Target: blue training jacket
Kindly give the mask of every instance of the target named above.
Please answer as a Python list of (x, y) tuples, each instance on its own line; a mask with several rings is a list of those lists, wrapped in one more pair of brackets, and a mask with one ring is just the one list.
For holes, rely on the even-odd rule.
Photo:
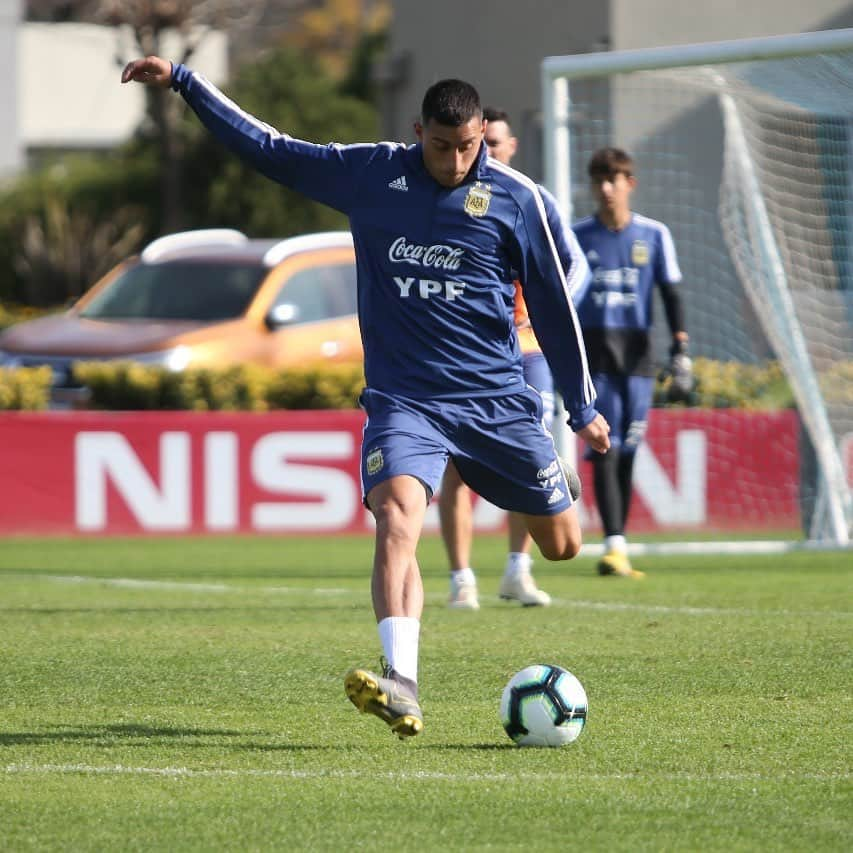
[(513, 319), (514, 278), (520, 279), (534, 330), (551, 368), (575, 431), (593, 421), (595, 393), (589, 374), (581, 330), (570, 296), (573, 287), (582, 288), (587, 276), (586, 263), (565, 261), (573, 254), (562, 232), (552, 234), (540, 191), (528, 177), (488, 157), (485, 144), (465, 183), (452, 189), (441, 186), (426, 171), (420, 146), (395, 143), (318, 145), (287, 136), (243, 111), (205, 79), (181, 64), (173, 65), (172, 85), (219, 140), (269, 178), (348, 215), (357, 257), (359, 317), (368, 386), (384, 393), (418, 399), (455, 400), (515, 393), (526, 387)]

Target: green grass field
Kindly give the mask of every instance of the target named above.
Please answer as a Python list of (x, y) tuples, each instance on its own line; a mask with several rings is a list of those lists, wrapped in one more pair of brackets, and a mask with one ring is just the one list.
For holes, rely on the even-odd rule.
[[(851, 653), (853, 618), (853, 552), (757, 557), (650, 557), (635, 562), (650, 573), (643, 583), (596, 577), (591, 558), (560, 565), (536, 562), (536, 578), (556, 599), (549, 610), (525, 609), (496, 600), (504, 540), (494, 536), (476, 541), (482, 608), (477, 614), (447, 611), (445, 566), (439, 541), (426, 538), (419, 552), (427, 590), (421, 645), (421, 695), (426, 724), (423, 736), (401, 743), (375, 718), (358, 714), (343, 695), (342, 676), (352, 665), (378, 666), (379, 647), (367, 592), (372, 542), (354, 538), (303, 539), (245, 538), (1, 541), (0, 558), (0, 844), (3, 850), (468, 850), (849, 850), (853, 844)], [(591, 699), (589, 724), (577, 742), (560, 750), (520, 750), (504, 735), (498, 716), (499, 695), (510, 674), (535, 661), (560, 663), (581, 678)]]

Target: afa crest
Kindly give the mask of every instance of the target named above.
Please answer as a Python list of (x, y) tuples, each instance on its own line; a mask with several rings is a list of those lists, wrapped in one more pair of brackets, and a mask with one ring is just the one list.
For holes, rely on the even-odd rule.
[(631, 252), (631, 261), (633, 265), (638, 267), (647, 265), (649, 261), (649, 247), (645, 240), (635, 240), (632, 245)]
[(464, 209), (466, 213), (473, 217), (480, 218), (486, 215), (488, 210), (491, 198), (491, 193), (490, 186), (477, 182), (469, 189), (464, 204)]
[(368, 475), (372, 476), (381, 471), (384, 465), (384, 460), (383, 453), (381, 448), (376, 448), (368, 453), (366, 460), (366, 470)]

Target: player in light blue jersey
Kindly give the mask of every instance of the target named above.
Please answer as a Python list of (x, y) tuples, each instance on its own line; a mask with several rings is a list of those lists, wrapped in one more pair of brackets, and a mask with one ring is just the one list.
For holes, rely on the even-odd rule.
[(604, 553), (597, 567), (600, 574), (639, 578), (644, 574), (633, 568), (628, 557), (625, 531), (632, 495), (633, 470), (636, 452), (644, 436), (653, 393), (655, 372), (650, 334), (653, 322), (653, 294), (655, 286), (660, 290), (671, 335), (670, 362), (674, 389), (686, 394), (692, 385), (691, 363), (687, 353), (688, 339), (678, 287), (682, 277), (670, 231), (664, 224), (630, 211), (630, 197), (636, 185), (633, 162), (629, 155), (619, 148), (603, 148), (594, 153), (587, 168), (598, 212), (574, 224), (574, 230), (592, 271), (592, 283), (577, 308), (584, 332), (588, 361), (598, 396), (597, 405), (612, 427), (611, 448), (606, 454), (592, 454), (595, 496), (604, 531)]
[(500, 507), (523, 513), (532, 537), (547, 560), (571, 559), (581, 547), (581, 531), (552, 438), (542, 425), (542, 397), (526, 387), (513, 317), (514, 277), (522, 278), (530, 316), (570, 415), (572, 428), (600, 453), (609, 448), (608, 425), (597, 411), (581, 333), (560, 261), (559, 235), (550, 232), (540, 192), (531, 180), (487, 157), (480, 97), (471, 85), (459, 80), (440, 80), (427, 91), (416, 128), (419, 144), (320, 145), (289, 137), (243, 111), (200, 75), (155, 56), (128, 63), (121, 79), (177, 90), (215, 137), (268, 177), (348, 215), (356, 253), (359, 320), (365, 355), (366, 386), (360, 402), (366, 412), (361, 469), (364, 500), (377, 522), (371, 590), (380, 639), (387, 662), (381, 675), (356, 667), (345, 676), (345, 693), (358, 709), (382, 718), (400, 738), (418, 734), (424, 725), (418, 698), (418, 656), (423, 589), (416, 551), (427, 506), (450, 458), (467, 484)]

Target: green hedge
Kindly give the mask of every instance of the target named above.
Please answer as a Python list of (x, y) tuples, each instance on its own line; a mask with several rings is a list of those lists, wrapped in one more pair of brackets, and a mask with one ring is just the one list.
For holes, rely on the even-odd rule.
[(0, 368), (0, 411), (7, 410), (43, 410), (48, 408), (52, 378), (52, 371), (50, 367), (37, 367), (12, 370)]
[[(196, 368), (176, 374), (164, 368), (128, 362), (91, 362), (74, 365), (75, 379), (90, 389), (89, 408), (103, 410), (267, 411), (281, 409), (354, 409), (365, 380), (361, 365), (326, 365), (276, 370), (250, 365), (217, 370)], [(704, 408), (774, 409), (794, 407), (793, 395), (778, 362), (755, 365), (695, 359), (696, 388), (687, 402), (668, 402), (669, 379), (656, 382), (654, 401), (655, 407), (684, 406)], [(0, 409), (46, 409), (49, 404), (50, 369), (28, 368), (15, 371), (0, 370)], [(827, 401), (853, 403), (853, 362), (839, 363), (820, 379)]]
[(683, 406), (706, 408), (733, 408), (759, 410), (790, 408), (794, 406), (794, 397), (779, 362), (772, 361), (756, 365), (749, 365), (736, 362), (724, 362), (696, 357), (694, 364), (695, 389), (687, 402), (671, 403), (668, 398), (671, 380), (667, 378), (656, 382), (653, 406), (658, 407)]
[(242, 365), (219, 370), (197, 368), (175, 373), (161, 367), (152, 367), (126, 362), (76, 364), (74, 370), (75, 378), (91, 390), (90, 408), (112, 410), (265, 411), (276, 409), (355, 409), (364, 382), (362, 365), (325, 365), (278, 371), (253, 365)]
[(31, 306), (0, 302), (0, 331), (17, 323), (35, 319), (45, 315), (63, 310), (61, 307), (48, 310)]

